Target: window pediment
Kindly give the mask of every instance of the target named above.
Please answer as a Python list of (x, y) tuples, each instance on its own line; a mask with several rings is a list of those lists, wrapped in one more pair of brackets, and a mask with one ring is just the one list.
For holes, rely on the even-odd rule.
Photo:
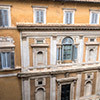
[(85, 43), (85, 45), (90, 46), (95, 45), (99, 45), (100, 43), (98, 42), (89, 42)]
[(71, 77), (67, 78), (57, 79), (57, 82), (60, 83), (68, 82), (77, 81), (77, 77)]
[(50, 46), (47, 44), (31, 44), (31, 47), (36, 48), (38, 47), (45, 48), (43, 47), (47, 48)]
[(14, 48), (15, 47), (13, 38), (9, 37), (0, 37), (0, 48)]

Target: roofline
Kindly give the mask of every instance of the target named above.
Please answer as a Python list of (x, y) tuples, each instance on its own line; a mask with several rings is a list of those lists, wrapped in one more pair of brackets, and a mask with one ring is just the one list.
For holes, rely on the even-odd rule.
[(53, 1), (66, 2), (77, 2), (84, 3), (82, 2), (87, 3), (100, 3), (100, 1), (87, 1), (83, 0), (85, 1), (81, 0), (83, 1), (79, 0), (53, 0)]

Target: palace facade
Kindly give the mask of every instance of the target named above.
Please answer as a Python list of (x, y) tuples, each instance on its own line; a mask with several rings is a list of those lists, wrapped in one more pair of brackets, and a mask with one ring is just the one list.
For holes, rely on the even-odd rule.
[(41, 0), (1, 0), (0, 3), (0, 100), (100, 100), (100, 0)]

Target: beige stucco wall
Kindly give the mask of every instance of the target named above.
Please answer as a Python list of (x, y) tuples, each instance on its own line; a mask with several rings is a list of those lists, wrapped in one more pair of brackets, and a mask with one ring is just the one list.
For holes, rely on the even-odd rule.
[(41, 4), (39, 0), (38, 1), (36, 0), (30, 0), (26, 1), (24, 0), (21, 1), (17, 0), (8, 0), (10, 1), (4, 0), (6, 1), (0, 1), (0, 4), (10, 4), (12, 5), (11, 10), (11, 18), (12, 26), (15, 26), (16, 24), (16, 22), (29, 22), (33, 23), (33, 17), (34, 15), (33, 10), (31, 6), (33, 5), (34, 6), (45, 6), (49, 7), (47, 9), (46, 15), (47, 23), (63, 23), (63, 8), (72, 8), (76, 9), (75, 14), (75, 24), (82, 24), (89, 23), (90, 11), (88, 10), (92, 9), (94, 10), (98, 10), (100, 9), (100, 5), (99, 4), (79, 3), (67, 3), (69, 2), (65, 3), (60, 2), (46, 1), (41, 1)]
[(6, 78), (7, 77), (3, 78), (0, 78), (0, 100), (22, 100), (21, 93), (21, 79), (19, 79), (16, 77), (10, 77)]

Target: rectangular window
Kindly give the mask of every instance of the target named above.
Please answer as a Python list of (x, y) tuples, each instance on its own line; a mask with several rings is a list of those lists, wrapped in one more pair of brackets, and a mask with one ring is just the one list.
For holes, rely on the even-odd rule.
[(43, 42), (43, 40), (37, 40), (37, 44), (42, 44)]
[(74, 11), (64, 11), (64, 24), (74, 24)]
[(99, 24), (99, 14), (96, 12), (91, 12), (91, 14), (90, 18), (91, 16), (90, 20), (90, 24)]
[(63, 46), (63, 60), (72, 60), (72, 46), (70, 45), (66, 45), (68, 46)]
[(46, 9), (41, 9), (43, 8), (39, 9), (34, 9), (34, 22), (37, 23), (44, 23), (45, 25), (46, 21)]
[(1, 52), (0, 55), (0, 67), (1, 69), (10, 68), (14, 68), (14, 52)]
[(0, 9), (0, 27), (8, 27), (9, 25), (9, 13), (8, 9)]
[(61, 100), (70, 100), (70, 84), (64, 84), (66, 85), (62, 85), (61, 90)]

